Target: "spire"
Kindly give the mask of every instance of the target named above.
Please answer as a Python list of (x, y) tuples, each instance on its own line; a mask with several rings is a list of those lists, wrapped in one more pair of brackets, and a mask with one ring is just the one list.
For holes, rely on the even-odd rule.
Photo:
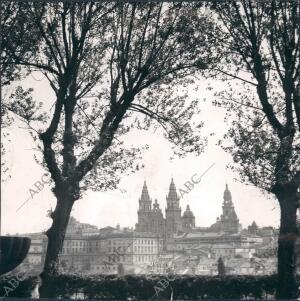
[(169, 188), (169, 196), (177, 197), (176, 187), (174, 182), (173, 178), (171, 178), (171, 182)]
[(224, 201), (224, 204), (232, 204), (232, 198), (231, 193), (228, 187), (228, 186), (227, 182), (226, 185), (223, 197)]
[(152, 202), (150, 198), (147, 186), (146, 181), (144, 181), (143, 188), (142, 187), (142, 192), (141, 196), (139, 200), (139, 207), (141, 210), (150, 211), (151, 209), (151, 202)]
[(179, 207), (179, 197), (177, 193), (175, 184), (172, 176), (171, 181), (169, 188), (169, 192), (166, 198), (167, 200), (167, 207)]
[(143, 186), (142, 190), (141, 201), (148, 202), (150, 201), (150, 198), (146, 182), (145, 180)]

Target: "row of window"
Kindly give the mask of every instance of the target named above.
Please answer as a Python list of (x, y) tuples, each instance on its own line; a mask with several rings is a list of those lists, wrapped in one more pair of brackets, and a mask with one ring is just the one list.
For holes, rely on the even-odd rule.
[[(108, 262), (112, 263), (125, 262), (130, 262), (131, 258), (131, 256), (127, 256), (121, 255), (113, 254), (109, 256), (108, 257)], [(141, 263), (141, 262), (145, 262), (149, 263), (155, 261), (156, 257), (155, 255), (134, 255), (133, 257), (133, 261)]]
[(89, 242), (87, 241), (72, 241), (66, 240), (67, 246), (89, 246)]
[[(71, 254), (76, 253), (74, 254), (81, 253), (85, 253), (95, 251), (100, 251), (97, 247), (97, 249), (89, 247), (80, 247), (68, 248), (64, 247), (62, 250), (62, 254)], [(134, 253), (156, 253), (157, 251), (157, 247), (149, 246), (134, 246)], [(127, 253), (132, 251), (132, 249), (125, 247), (117, 247), (119, 248), (113, 247), (109, 247), (108, 252), (113, 252), (117, 254), (123, 253)]]
[(109, 267), (111, 266), (93, 266), (95, 267), (92, 267), (92, 269), (97, 270), (107, 271), (105, 272), (112, 270), (116, 270), (116, 267), (114, 266)]
[(135, 256), (134, 257), (134, 261), (137, 262), (141, 263), (142, 262), (148, 262), (148, 263), (155, 260), (156, 256), (150, 255), (147, 256), (143, 255), (137, 255)]
[[(110, 245), (123, 245), (127, 247), (128, 245), (135, 244), (146, 244), (151, 245), (155, 244), (155, 240), (134, 240), (133, 242), (112, 240), (109, 240), (108, 243)], [(95, 246), (101, 245), (101, 242), (95, 241), (97, 242), (89, 241), (74, 241), (66, 240), (65, 244), (69, 247), (71, 246), (75, 246), (78, 247), (94, 245)]]
[(146, 240), (134, 239), (134, 241), (130, 242), (126, 241), (128, 242), (123, 241), (113, 240), (109, 240), (108, 243), (109, 245), (113, 245), (123, 243), (128, 245), (133, 244), (145, 244), (152, 245), (154, 244), (156, 240)]
[(77, 247), (75, 248), (63, 248), (61, 253), (64, 254), (72, 254), (83, 253), (92, 252), (91, 248), (81, 247), (83, 248)]

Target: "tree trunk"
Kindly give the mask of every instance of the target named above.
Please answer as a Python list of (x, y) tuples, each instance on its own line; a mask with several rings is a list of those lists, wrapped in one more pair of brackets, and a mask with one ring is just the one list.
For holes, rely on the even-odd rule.
[(297, 188), (295, 185), (287, 185), (289, 184), (275, 188), (275, 193), (279, 201), (281, 212), (280, 228), (278, 240), (278, 283), (276, 295), (276, 299), (291, 299), (297, 297), (296, 268), (296, 259), (295, 244), (298, 237), (298, 232), (296, 218), (296, 214), (298, 205)]
[(74, 195), (70, 193), (70, 187), (68, 187), (65, 192), (60, 191), (55, 193), (57, 197), (57, 204), (55, 210), (51, 213), (51, 217), (53, 220), (53, 222), (46, 234), (48, 238), (48, 242), (46, 256), (43, 271), (41, 275), (42, 281), (42, 285), (39, 290), (41, 298), (48, 298), (55, 297), (55, 288), (51, 284), (53, 277), (58, 274), (59, 262), (59, 254), (62, 249), (66, 231), (69, 220), (70, 214), (75, 200)]

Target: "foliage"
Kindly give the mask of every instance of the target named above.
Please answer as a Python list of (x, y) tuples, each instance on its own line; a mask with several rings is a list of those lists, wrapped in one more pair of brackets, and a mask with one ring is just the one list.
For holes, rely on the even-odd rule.
[(297, 12), (299, 8), (296, 1), (279, 1), (275, 0), (267, 1), (230, 0), (213, 3), (210, 7), (217, 13), (218, 26), (216, 30), (220, 35), (219, 43), (224, 45), (224, 56), (214, 76), (223, 75), (223, 80), (234, 79), (235, 86), (229, 82), (226, 91), (217, 91), (215, 105), (225, 107), (227, 111), (227, 118), (231, 123), (231, 128), (225, 136), (225, 142), (221, 143), (224, 149), (232, 155), (234, 163), (229, 166), (239, 174), (239, 178), (244, 182), (252, 184), (266, 192), (272, 192), (276, 197), (280, 206), (280, 233), (278, 241), (278, 284), (277, 297), (285, 299), (294, 298), (297, 290), (295, 278), (295, 241), (299, 234), (296, 223), (296, 213), (299, 206), (300, 176), (300, 79), (299, 33), (297, 29), (298, 21)]
[(226, 272), (225, 265), (223, 260), (220, 256), (217, 263), (218, 271), (218, 275), (221, 276), (225, 276)]
[[(224, 56), (216, 76), (227, 81), (228, 87), (225, 91), (215, 93), (215, 105), (225, 107), (227, 111), (227, 119), (232, 125), (222, 144), (225, 150), (232, 154), (234, 162), (230, 167), (238, 172), (242, 181), (250, 183), (265, 190), (274, 192), (274, 186), (279, 183), (284, 183), (295, 180), (300, 161), (299, 153), (300, 149), (300, 106), (299, 83), (299, 36), (297, 32), (297, 3), (293, 1), (259, 1), (255, 3), (244, 1), (229, 0), (212, 5), (218, 16), (219, 28), (219, 36), (223, 38), (218, 43), (223, 43)], [(229, 79), (234, 80), (235, 84), (231, 84)]]
[[(92, 299), (113, 300), (125, 300), (130, 297), (139, 300), (147, 300), (151, 298), (162, 300), (170, 300), (170, 288), (166, 288), (165, 290), (160, 292), (159, 296), (155, 296), (155, 286), (161, 280), (165, 279), (164, 275), (158, 276), (127, 276), (123, 277), (98, 275), (85, 277), (66, 275), (61, 275), (52, 279), (52, 287), (55, 291), (55, 296), (62, 298), (70, 298), (71, 295), (78, 292), (84, 292), (85, 297)], [(171, 284), (174, 291), (174, 299), (185, 300), (194, 300), (208, 298), (232, 298), (241, 299), (247, 297), (253, 297), (257, 299), (265, 298), (265, 294), (274, 295), (276, 286), (277, 279), (275, 275), (271, 276), (226, 276), (222, 277), (216, 276), (191, 276), (185, 275), (183, 276), (177, 276)], [(13, 297), (28, 297), (28, 288), (35, 286), (30, 284), (35, 278), (24, 280), (20, 285), (10, 296)], [(3, 288), (3, 282), (0, 282), (0, 287)]]
[[(142, 152), (149, 146), (132, 147), (124, 142), (125, 134), (134, 129), (162, 129), (164, 135), (170, 142), (178, 156), (190, 152), (201, 153), (205, 142), (199, 133), (203, 123), (193, 123), (193, 117), (199, 110), (197, 102), (186, 102), (187, 95), (183, 86), (188, 82), (192, 82), (195, 72), (206, 68), (216, 60), (216, 51), (207, 45), (212, 42), (205, 35), (212, 25), (207, 15), (202, 15), (200, 5), (190, 4), (130, 4), (110, 5), (105, 8), (102, 4), (71, 4), (67, 2), (42, 5), (35, 3), (27, 12), (28, 20), (35, 20), (37, 36), (41, 36), (37, 50), (30, 56), (22, 56), (10, 49), (10, 57), (17, 66), (25, 66), (28, 72), (38, 70), (45, 74), (57, 98), (49, 111), (49, 104), (44, 103), (41, 113), (47, 112), (47, 125), (51, 133), (55, 122), (56, 129), (51, 136), (52, 144), (46, 148), (45, 139), (41, 134), (46, 132), (45, 125), (31, 120), (30, 127), (34, 139), (43, 154), (55, 151), (55, 160), (44, 156), (43, 162), (50, 171), (54, 182), (58, 180), (58, 171), (66, 167), (64, 152), (66, 139), (62, 139), (65, 133), (64, 116), (69, 115), (73, 125), (68, 130), (72, 136), (73, 160), (79, 166), (71, 169), (81, 183), (81, 191), (88, 189), (103, 190), (115, 188), (122, 173), (136, 172), (141, 166), (140, 162)], [(14, 105), (12, 112), (23, 115), (22, 108)], [(73, 103), (69, 109), (63, 106), (64, 98)], [(200, 34), (195, 31), (196, 28), (203, 28)], [(10, 102), (16, 102), (13, 97)]]
[(37, 49), (37, 45), (40, 37), (37, 30), (34, 25), (34, 20), (28, 18), (26, 12), (30, 7), (30, 3), (26, 2), (22, 2), (2, 1), (1, 4), (1, 86), (7, 86), (16, 80), (20, 80), (23, 75), (24, 77), (24, 72), (22, 72), (21, 67), (15, 64), (15, 57), (26, 58), (32, 57)]
[(5, 181), (10, 177), (8, 164), (6, 160), (7, 146), (10, 141), (9, 128), (12, 124), (14, 120), (9, 107), (7, 105), (9, 98), (13, 97), (14, 93), (20, 96), (28, 99), (29, 95), (32, 91), (31, 89), (25, 90), (20, 87), (15, 88), (13, 84), (25, 77), (27, 73), (19, 65), (15, 64), (15, 56), (26, 58), (32, 57), (36, 50), (40, 37), (34, 25), (33, 20), (28, 20), (26, 12), (30, 7), (30, 3), (24, 2), (1, 1), (0, 7), (1, 9), (1, 29), (0, 33), (1, 47), (1, 59), (0, 63), (1, 77), (1, 109), (0, 113), (1, 121), (1, 154), (2, 158), (1, 163), (1, 173), (6, 176), (1, 178), (1, 181)]
[(124, 269), (124, 265), (121, 263), (120, 263), (117, 268), (118, 272), (118, 276), (124, 276), (125, 270)]

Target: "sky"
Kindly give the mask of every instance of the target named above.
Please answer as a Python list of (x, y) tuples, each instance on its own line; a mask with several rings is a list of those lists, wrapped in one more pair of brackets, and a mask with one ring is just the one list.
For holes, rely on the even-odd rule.
[[(106, 192), (98, 192), (88, 191), (74, 204), (72, 215), (81, 222), (88, 223), (101, 227), (109, 226), (134, 227), (137, 222), (138, 201), (142, 191), (143, 181), (147, 182), (148, 190), (152, 200), (157, 199), (164, 213), (166, 205), (166, 198), (172, 176), (177, 189), (186, 189), (184, 185), (195, 174), (200, 175), (212, 166), (202, 178), (201, 182), (196, 185), (179, 200), (183, 213), (188, 203), (195, 216), (197, 226), (210, 226), (222, 212), (223, 193), (227, 182), (232, 195), (233, 201), (237, 215), (243, 227), (247, 227), (255, 220), (259, 226), (279, 226), (279, 207), (275, 199), (254, 186), (241, 183), (237, 181), (238, 175), (227, 169), (227, 164), (232, 162), (231, 156), (223, 151), (217, 142), (228, 129), (228, 125), (224, 123), (225, 110), (211, 105), (214, 98), (213, 94), (207, 87), (211, 86), (222, 89), (222, 83), (218, 81), (211, 82), (201, 79), (197, 84), (199, 88), (197, 92), (191, 91), (189, 96), (198, 98), (201, 103), (201, 111), (198, 118), (204, 122), (203, 135), (208, 137), (208, 145), (200, 156), (190, 154), (184, 158), (169, 160), (172, 154), (170, 146), (158, 132), (135, 131), (130, 133), (126, 136), (126, 142), (134, 144), (137, 140), (142, 144), (147, 143), (150, 147), (143, 155), (143, 162), (146, 167), (129, 176), (122, 177), (118, 189)], [(38, 232), (47, 230), (51, 224), (51, 220), (47, 215), (47, 211), (55, 208), (55, 200), (49, 184), (44, 184), (41, 190), (30, 198), (35, 183), (42, 180), (42, 175), (48, 172), (34, 161), (35, 145), (27, 130), (22, 127), (20, 122), (16, 122), (9, 128), (10, 136), (4, 142), (8, 151), (5, 158), (9, 169), (10, 177), (3, 182), (1, 191), (2, 211), (1, 224), (2, 234), (16, 234)], [(34, 98), (44, 101), (48, 105), (53, 104), (54, 96), (45, 78), (40, 73), (36, 73), (22, 82), (23, 87), (34, 87)], [(29, 199), (24, 206), (18, 210), (21, 205)]]

